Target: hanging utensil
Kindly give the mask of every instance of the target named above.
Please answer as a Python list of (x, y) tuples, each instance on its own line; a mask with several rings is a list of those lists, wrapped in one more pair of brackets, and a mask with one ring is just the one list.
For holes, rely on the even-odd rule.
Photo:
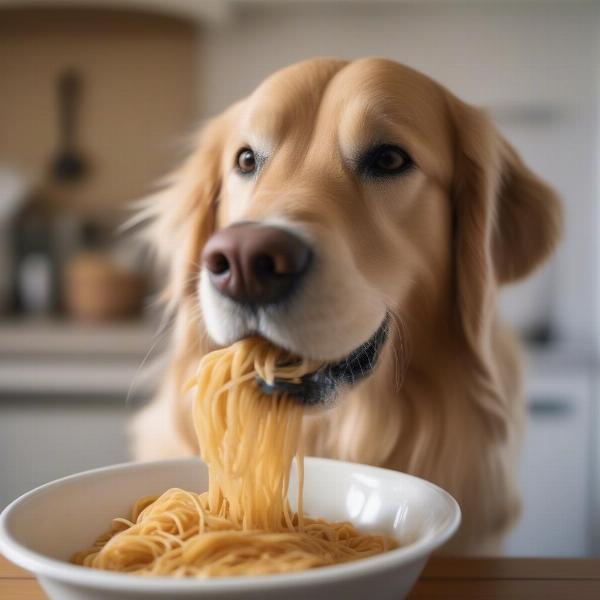
[(59, 150), (52, 162), (51, 170), (55, 179), (62, 182), (71, 182), (81, 179), (86, 170), (86, 164), (84, 159), (75, 148), (75, 138), (76, 118), (80, 103), (81, 78), (78, 72), (74, 70), (67, 70), (60, 75), (57, 81), (57, 92), (59, 115)]

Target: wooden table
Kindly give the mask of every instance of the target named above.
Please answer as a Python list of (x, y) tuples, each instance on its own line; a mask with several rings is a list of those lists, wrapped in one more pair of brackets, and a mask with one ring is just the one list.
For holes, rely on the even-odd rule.
[[(410, 596), (410, 600), (434, 599), (447, 600), (600, 600), (600, 559), (536, 559), (502, 558), (480, 559), (453, 559), (435, 558), (430, 561)], [(19, 568), (0, 556), (0, 600), (47, 600), (45, 595), (31, 574)]]

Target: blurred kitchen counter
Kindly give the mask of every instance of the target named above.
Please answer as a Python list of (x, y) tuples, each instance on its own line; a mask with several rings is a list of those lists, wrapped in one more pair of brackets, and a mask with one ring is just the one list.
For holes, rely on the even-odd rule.
[(147, 395), (153, 389), (148, 377), (139, 377), (142, 366), (158, 357), (166, 336), (158, 334), (158, 324), (150, 319), (144, 319), (90, 324), (64, 319), (23, 319), (0, 321), (0, 396), (31, 395), (49, 396), (62, 395), (100, 394), (107, 397), (122, 398), (132, 393), (136, 395)]
[(60, 355), (96, 355), (100, 354), (121, 355), (144, 355), (152, 343), (158, 325), (149, 319), (88, 323), (65, 319), (29, 319), (0, 320), (0, 356), (43, 354)]

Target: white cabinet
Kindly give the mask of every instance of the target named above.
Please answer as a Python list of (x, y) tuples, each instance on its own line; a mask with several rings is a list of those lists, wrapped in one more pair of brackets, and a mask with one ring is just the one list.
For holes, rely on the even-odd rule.
[(45, 399), (26, 399), (10, 400), (4, 397), (0, 401), (0, 510), (13, 499), (31, 489), (54, 479), (92, 468), (128, 461), (128, 446), (126, 432), (127, 423), (132, 410), (116, 399), (94, 398), (89, 396), (67, 400)]
[(534, 369), (529, 374), (526, 386), (529, 420), (522, 456), (519, 477), (523, 501), (523, 512), (521, 520), (509, 538), (506, 550), (508, 555), (547, 556), (583, 556), (590, 553), (594, 518), (592, 502), (594, 481), (594, 443), (595, 439), (594, 380), (593, 371), (580, 368)]

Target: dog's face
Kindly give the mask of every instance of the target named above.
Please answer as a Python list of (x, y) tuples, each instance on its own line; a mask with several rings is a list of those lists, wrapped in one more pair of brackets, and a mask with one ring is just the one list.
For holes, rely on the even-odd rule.
[[(388, 334), (390, 315), (402, 316), (416, 297), (430, 308), (422, 313), (447, 317), (458, 311), (461, 333), (469, 344), (477, 346), (487, 316), (489, 291), (496, 284), (522, 276), (537, 264), (551, 248), (558, 231), (559, 212), (551, 192), (527, 170), (482, 113), (458, 101), (443, 88), (419, 73), (388, 60), (367, 59), (350, 63), (331, 60), (308, 61), (282, 71), (267, 79), (253, 94), (210, 123), (177, 183), (161, 202), (158, 219), (179, 245), (179, 253), (171, 249), (172, 292), (181, 300), (200, 305), (205, 329), (216, 343), (223, 346), (250, 334), (260, 334), (294, 353), (339, 367), (350, 357), (365, 375), (371, 369)], [(249, 278), (265, 276), (254, 260), (256, 253), (268, 261), (269, 290), (285, 288), (285, 293), (264, 293), (263, 278), (256, 285), (263, 295), (251, 296)], [(336, 376), (348, 382), (359, 378), (342, 369)]]
[[(208, 269), (202, 271), (199, 291), (208, 332), (220, 344), (226, 344), (255, 331), (296, 353), (327, 362), (342, 359), (368, 339), (380, 328), (388, 311), (396, 311), (414, 286), (447, 279), (451, 216), (448, 194), (451, 174), (451, 143), (448, 128), (443, 118), (443, 97), (432, 83), (394, 65), (366, 61), (335, 72), (341, 65), (310, 64), (292, 68), (267, 80), (251, 97), (237, 107), (221, 157), (222, 183), (217, 210), (217, 229), (248, 221), (283, 227), (308, 243), (314, 259), (300, 286), (284, 301), (254, 308), (229, 299), (212, 283)], [(237, 163), (243, 160), (254, 160), (244, 172)], [(420, 99), (430, 98), (424, 107)]]

